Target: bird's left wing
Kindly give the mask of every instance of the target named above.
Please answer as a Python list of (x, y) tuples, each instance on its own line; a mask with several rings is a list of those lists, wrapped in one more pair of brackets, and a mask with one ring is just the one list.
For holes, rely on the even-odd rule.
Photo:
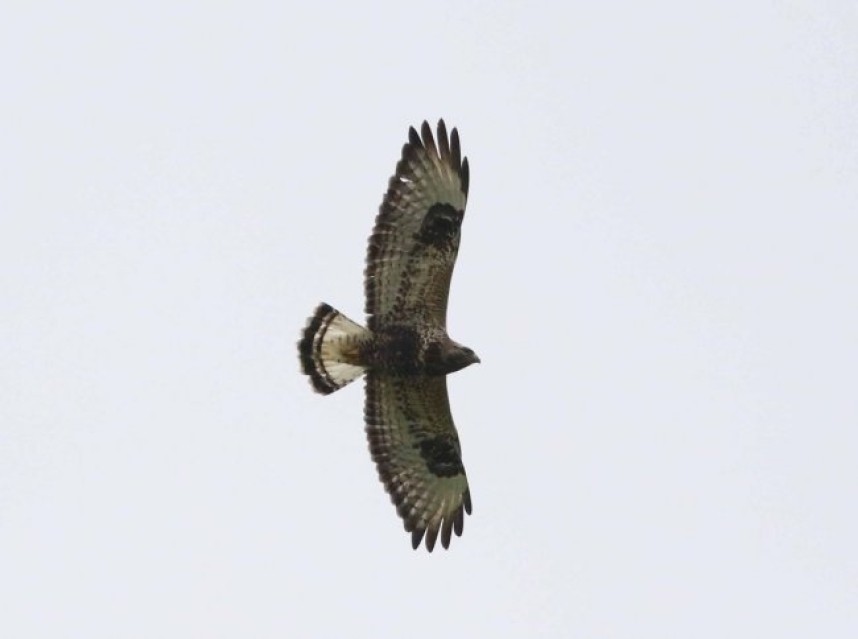
[(458, 437), (450, 412), (445, 376), (417, 376), (399, 377), (371, 371), (366, 378), (365, 421), (370, 450), (380, 477), (408, 531), (412, 534), (412, 545), (416, 550), (425, 535), (426, 547), (431, 553), (440, 531), (442, 547), (448, 548), (452, 531), (461, 536), (465, 513), (471, 514), (471, 500)]

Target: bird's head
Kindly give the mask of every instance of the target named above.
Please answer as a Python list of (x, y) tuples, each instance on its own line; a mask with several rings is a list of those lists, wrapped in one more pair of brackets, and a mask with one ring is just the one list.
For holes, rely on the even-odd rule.
[(445, 336), (442, 340), (436, 341), (428, 344), (424, 352), (423, 357), (426, 373), (433, 375), (445, 375), (462, 369), (474, 363), (480, 363), (479, 357), (469, 348), (457, 343)]
[(445, 357), (445, 361), (447, 372), (451, 373), (462, 369), (472, 364), (482, 362), (472, 349), (451, 341)]

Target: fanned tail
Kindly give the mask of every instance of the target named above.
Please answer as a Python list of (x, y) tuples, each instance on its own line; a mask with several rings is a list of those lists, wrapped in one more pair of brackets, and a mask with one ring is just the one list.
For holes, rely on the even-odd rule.
[(360, 364), (360, 346), (370, 335), (369, 331), (351, 320), (329, 305), (324, 303), (319, 305), (309, 320), (298, 345), (301, 364), (303, 372), (308, 375), (315, 390), (323, 394), (330, 394), (356, 379), (365, 372), (365, 367)]

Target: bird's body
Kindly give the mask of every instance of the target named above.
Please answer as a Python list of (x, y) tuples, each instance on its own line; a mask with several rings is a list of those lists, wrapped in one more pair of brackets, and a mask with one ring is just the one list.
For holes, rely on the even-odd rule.
[(381, 478), (417, 548), (425, 535), (427, 549), (431, 551), (440, 532), (443, 547), (448, 547), (452, 532), (462, 533), (464, 512), (471, 513), (470, 493), (462, 461), (458, 436), (450, 413), (445, 376), (480, 360), (473, 351), (449, 339), (446, 328), (446, 309), (452, 272), (457, 253), (468, 190), (469, 170), (467, 159), (462, 159), (457, 131), (453, 129), (449, 140), (444, 122), (439, 120), (437, 147), (428, 123), (424, 122), (419, 135), (413, 127), (382, 203), (369, 244), (365, 277), (367, 329), (357, 324), (326, 303), (319, 306), (305, 328), (298, 348), (302, 367), (316, 391), (328, 395), (366, 373), (365, 425), (371, 453)]
[(475, 356), (471, 350), (452, 341), (442, 328), (434, 327), (421, 331), (407, 325), (392, 325), (378, 328), (362, 350), (361, 356), (365, 366), (375, 371), (397, 376), (422, 375), (434, 376), (452, 373), (475, 361), (470, 357)]

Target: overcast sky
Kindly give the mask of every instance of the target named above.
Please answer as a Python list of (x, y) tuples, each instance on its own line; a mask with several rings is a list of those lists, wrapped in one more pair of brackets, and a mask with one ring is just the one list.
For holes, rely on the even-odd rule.
[[(118, 3), (8, 3), (0, 23), (0, 636), (13, 638), (546, 637), (630, 638), (853, 637), (858, 633), (858, 15), (855, 2), (435, 2), (430, 3), (150, 2), (133, 9)], [(458, 128), (471, 166), (471, 189), (448, 315), (451, 337), (475, 349), (483, 361), (448, 379), (475, 509), (449, 550), (413, 551), (370, 460), (363, 430), (361, 383), (322, 398), (299, 372), (295, 341), (314, 305), (323, 300), (362, 321), (365, 243), (409, 126), (440, 117)]]

